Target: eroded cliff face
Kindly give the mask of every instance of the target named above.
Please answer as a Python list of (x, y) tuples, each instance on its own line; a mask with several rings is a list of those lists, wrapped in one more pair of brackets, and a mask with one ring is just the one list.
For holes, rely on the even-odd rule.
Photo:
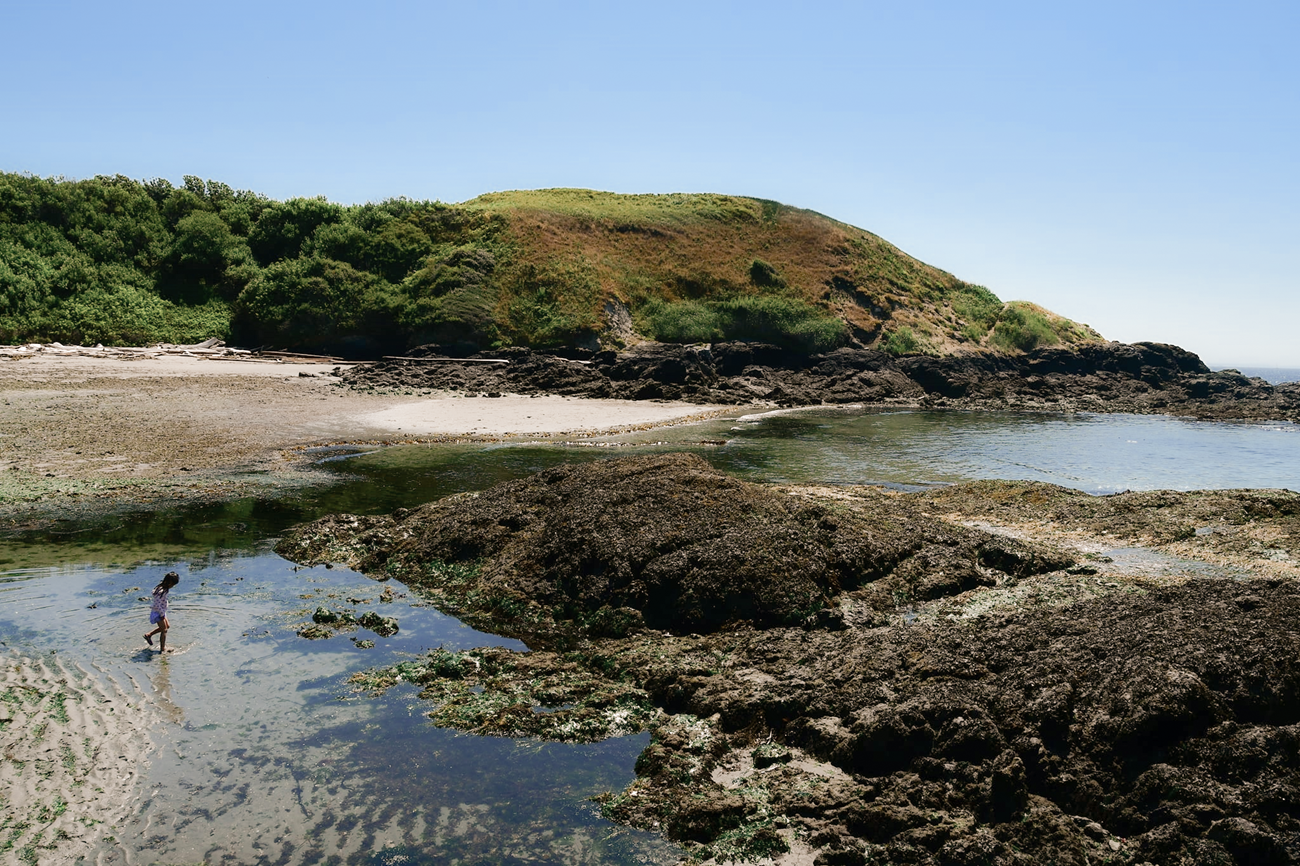
[[(277, 549), (298, 562), (348, 561), (377, 579), (395, 577), (478, 627), (521, 637), (533, 651), (440, 652), (353, 678), (358, 687), (379, 690), (401, 679), (421, 685), (435, 723), (486, 734), (582, 740), (647, 729), (653, 733), (632, 786), (603, 799), (608, 815), (680, 840), (696, 858), (806, 857), (822, 863), (1284, 863), (1300, 861), (1300, 566), (1300, 496), (1283, 490), (1087, 497), (1047, 485), (987, 482), (904, 496), (867, 489), (772, 488), (729, 479), (690, 455), (667, 455), (567, 467), (381, 518), (334, 517), (298, 528)], [(1126, 564), (1121, 551), (1146, 544), (1140, 569)]]
[[(508, 359), (505, 365), (387, 361), (359, 367), (346, 374), (343, 381), (355, 388), (421, 388), (479, 393), (551, 394), (628, 399), (663, 399), (736, 404), (763, 402), (785, 406), (857, 403), (879, 403), (961, 408), (1023, 408), (1081, 411), (1156, 413), (1227, 419), (1300, 420), (1300, 382), (1275, 385), (1231, 371), (1210, 371), (1197, 356), (1174, 346), (1151, 343), (1127, 344), (1099, 342), (1037, 350), (1024, 355), (894, 356), (872, 349), (846, 348), (819, 355), (808, 355), (756, 343), (725, 343), (703, 346), (645, 344), (623, 353), (568, 351), (576, 359), (510, 348), (476, 356)], [(411, 357), (443, 357), (438, 346), (412, 350)]]

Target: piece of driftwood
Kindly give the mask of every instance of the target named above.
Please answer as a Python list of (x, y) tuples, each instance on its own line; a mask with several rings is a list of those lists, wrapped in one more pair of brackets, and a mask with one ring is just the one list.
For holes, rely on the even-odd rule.
[(511, 362), (507, 359), (467, 359), (445, 358), (423, 358), (400, 356), (383, 356), (382, 360), (389, 361), (410, 361), (426, 363), (454, 363), (475, 364), (479, 363), (490, 364), (508, 364)]
[(275, 358), (285, 360), (299, 360), (309, 362), (338, 363), (345, 360), (335, 356), (313, 354), (297, 352), (259, 350), (253, 354), (259, 357)]
[(0, 357), (20, 358), (38, 355), (48, 355), (64, 357), (76, 356), (125, 360), (155, 358), (163, 355), (202, 358), (228, 358), (251, 355), (251, 350), (226, 347), (219, 339), (213, 338), (196, 344), (182, 345), (162, 343), (146, 347), (106, 347), (101, 344), (90, 347), (63, 344), (56, 342), (45, 344), (26, 344), (19, 346), (0, 346)]

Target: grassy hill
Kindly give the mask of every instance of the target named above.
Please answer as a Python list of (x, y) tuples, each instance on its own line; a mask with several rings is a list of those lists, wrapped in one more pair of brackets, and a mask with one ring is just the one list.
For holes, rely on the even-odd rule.
[(1004, 304), (986, 288), (969, 284), (909, 256), (874, 234), (812, 212), (761, 199), (706, 194), (622, 195), (581, 190), (557, 189), (486, 194), (459, 207), (504, 218), (514, 269), (501, 280), (507, 291), (503, 316), (523, 338), (543, 337), (530, 329), (530, 303), (553, 284), (569, 286), (560, 306), (571, 327), (599, 327), (599, 310), (611, 299), (628, 306), (639, 334), (664, 341), (695, 342), (734, 336), (803, 343), (820, 348), (847, 340), (909, 352), (1015, 351), (1040, 345), (1101, 339), (1096, 332), (1026, 302)]
[(499, 346), (623, 345), (645, 339), (684, 343), (749, 338), (816, 352), (852, 342), (907, 353), (1017, 352), (1041, 345), (1098, 340), (1096, 332), (1028, 303), (1005, 304), (989, 291), (915, 260), (875, 235), (815, 213), (760, 199), (707, 194), (627, 195), (564, 189), (493, 193), (456, 205), (400, 199), (345, 208), (319, 198), (279, 201), (189, 176), (180, 188), (162, 180), (140, 182), (119, 176), (70, 181), (0, 173), (0, 339), (119, 343), (190, 341), (214, 335), (248, 344), (373, 354), (430, 342)]

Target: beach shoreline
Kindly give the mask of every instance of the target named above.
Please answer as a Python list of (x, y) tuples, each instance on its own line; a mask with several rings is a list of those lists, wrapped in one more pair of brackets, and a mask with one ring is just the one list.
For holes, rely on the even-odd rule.
[(0, 361), (0, 530), (23, 531), (67, 516), (89, 516), (132, 506), (223, 500), (322, 481), (310, 449), (327, 446), (574, 439), (699, 421), (735, 412), (738, 408), (669, 401), (639, 401), (418, 390), (360, 391), (340, 385), (338, 375), (350, 365), (331, 363), (263, 363), (170, 355), (130, 360), (76, 356), (40, 356)]

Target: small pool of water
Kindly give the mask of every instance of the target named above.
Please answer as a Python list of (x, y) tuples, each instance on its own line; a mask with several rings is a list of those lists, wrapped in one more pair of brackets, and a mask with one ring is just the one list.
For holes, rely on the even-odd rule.
[(816, 410), (747, 418), (729, 429), (733, 438), (710, 459), (720, 469), (757, 480), (838, 484), (884, 483), (905, 486), (949, 483), (975, 479), (1011, 479), (1049, 482), (1098, 494), (1131, 490), (1260, 487), (1300, 489), (1300, 425), (1285, 423), (1241, 423), (1207, 422), (1160, 416), (996, 412)]
[(334, 467), (341, 477), (340, 485), (311, 494), (314, 508), (382, 512), (466, 490), (480, 489), (563, 463), (665, 451), (692, 451), (723, 471), (750, 481), (779, 483), (882, 484), (906, 490), (982, 478), (1044, 481), (1099, 494), (1128, 490), (1275, 487), (1300, 489), (1300, 425), (1204, 422), (1159, 416), (932, 411), (890, 411), (826, 408), (738, 416), (689, 426), (566, 444), (467, 446), (402, 446), (361, 455)]
[[(27, 569), (0, 574), (0, 641), (5, 649), (36, 656), (54, 652), (143, 696), (159, 718), (143, 799), (127, 823), (112, 828), (98, 856), (105, 863), (288, 862), (406, 862), (495, 861), (505, 849), (520, 860), (561, 863), (675, 863), (678, 850), (652, 835), (612, 826), (589, 798), (630, 783), (635, 758), (648, 742), (645, 734), (579, 746), (476, 737), (434, 728), (425, 719), (412, 687), (398, 688), (379, 699), (357, 696), (344, 683), (348, 674), (439, 646), (455, 649), (499, 645), (522, 649), (521, 643), (477, 632), (421, 603), (394, 580), (382, 585), (342, 567), (300, 569), (268, 551), (190, 561), (145, 562), (123, 569), (83, 566)], [(346, 634), (311, 642), (294, 633), (318, 606), (395, 616), (401, 631), (387, 639), (361, 628), (352, 637), (375, 641), (374, 649), (360, 649)], [(173, 596), (167, 658), (145, 647), (149, 591), (169, 569), (182, 575)], [(384, 585), (395, 589), (396, 601), (379, 602)]]

